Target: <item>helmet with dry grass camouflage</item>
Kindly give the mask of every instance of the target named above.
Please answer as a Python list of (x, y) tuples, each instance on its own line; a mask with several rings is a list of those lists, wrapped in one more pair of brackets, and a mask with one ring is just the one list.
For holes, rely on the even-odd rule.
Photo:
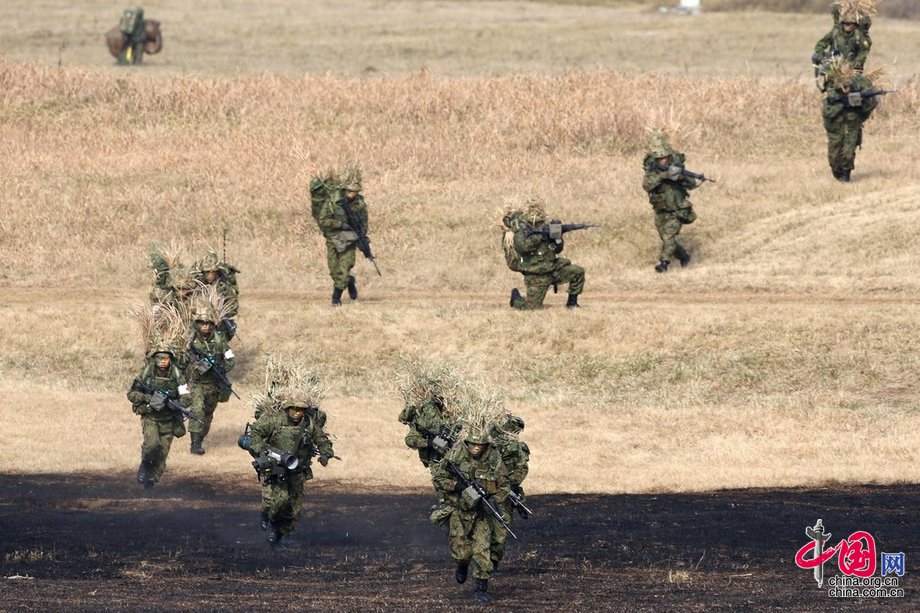
[(666, 134), (659, 130), (652, 133), (649, 143), (649, 154), (656, 159), (670, 156), (674, 153)]
[(350, 164), (343, 169), (339, 181), (345, 191), (360, 192), (363, 188), (362, 182), (363, 182), (361, 169), (355, 164)]
[(543, 199), (537, 196), (530, 196), (525, 199), (523, 215), (525, 220), (532, 225), (544, 222), (546, 221), (545, 203)]

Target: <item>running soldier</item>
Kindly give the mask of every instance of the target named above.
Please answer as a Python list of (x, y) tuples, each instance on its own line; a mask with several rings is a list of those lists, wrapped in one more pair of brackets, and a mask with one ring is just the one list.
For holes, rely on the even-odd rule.
[(169, 406), (170, 401), (178, 402), (184, 408), (192, 402), (185, 376), (175, 362), (176, 356), (184, 345), (187, 328), (178, 310), (169, 306), (157, 305), (153, 307), (138, 307), (134, 313), (140, 323), (145, 346), (145, 362), (127, 393), (133, 412), (141, 417), (143, 440), (141, 448), (141, 461), (135, 479), (146, 488), (151, 488), (162, 478), (173, 438), (185, 436), (186, 431), (182, 413)]
[(477, 602), (489, 602), (488, 582), (493, 572), (492, 547), (506, 538), (508, 517), (504, 509), (510, 489), (509, 476), (499, 451), (490, 444), (488, 433), (498, 417), (495, 405), (483, 400), (471, 400), (463, 407), (463, 444), (455, 445), (434, 470), (433, 482), (449, 509), (449, 540), (451, 556), (456, 564), (455, 579), (460, 585), (467, 580), (471, 560), (475, 563), (475, 586), (474, 597)]
[(318, 455), (319, 463), (325, 467), (334, 455), (333, 446), (323, 427), (326, 416), (318, 407), (320, 395), (317, 387), (282, 387), (273, 394), (278, 409), (264, 411), (252, 426), (249, 450), (256, 458), (254, 463), (262, 484), (262, 521), (267, 523), (267, 540), (273, 546), (279, 545), (284, 537), (293, 532), (302, 513), (305, 482), (314, 477), (310, 466), (313, 456)]
[[(516, 494), (522, 503), (524, 498), (524, 492), (521, 484), (529, 472), (529, 465), (530, 451), (528, 445), (519, 439), (519, 434), (524, 428), (524, 421), (520, 416), (510, 415), (505, 421), (503, 427), (493, 426), (490, 432), (490, 441), (499, 452), (508, 473), (511, 493)], [(503, 557), (505, 548), (505, 539), (494, 539), (490, 550), (494, 573)], [(513, 522), (514, 505), (509, 495), (502, 509), (509, 525)], [(524, 511), (518, 510), (521, 514), (527, 516)]]
[(698, 180), (687, 176), (684, 168), (685, 158), (683, 154), (672, 149), (665, 134), (659, 131), (652, 134), (650, 148), (643, 161), (644, 174), (643, 189), (648, 193), (650, 202), (655, 214), (655, 224), (662, 243), (659, 255), (659, 262), (654, 267), (656, 272), (662, 273), (667, 271), (672, 258), (677, 257), (682, 267), (687, 266), (691, 259), (689, 252), (678, 242), (677, 237), (682, 227), (694, 222), (697, 217), (688, 198), (688, 191), (700, 186)]
[(228, 375), (235, 365), (235, 355), (225, 336), (218, 328), (223, 316), (219, 300), (216, 296), (216, 291), (211, 290), (211, 297), (214, 302), (199, 299), (191, 317), (194, 329), (187, 353), (187, 377), (192, 389), (192, 412), (199, 421), (193, 422), (188, 426), (191, 436), (190, 452), (199, 456), (204, 454), (203, 441), (209, 432), (217, 404), (229, 401), (232, 390)]
[(868, 120), (878, 104), (878, 95), (885, 90), (875, 90), (869, 75), (856, 71), (848, 62), (834, 59), (829, 65), (827, 71), (828, 92), (822, 103), (822, 117), (828, 140), (828, 161), (834, 177), (841, 182), (850, 182), (855, 163), (856, 150), (862, 145), (863, 123)]

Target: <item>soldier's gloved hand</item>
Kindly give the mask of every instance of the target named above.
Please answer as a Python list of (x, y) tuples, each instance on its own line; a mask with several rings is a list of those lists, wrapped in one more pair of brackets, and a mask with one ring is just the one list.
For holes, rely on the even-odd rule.
[(457, 495), (460, 495), (466, 488), (465, 484), (463, 484), (463, 483), (459, 481), (455, 483), (454, 490)]
[(320, 464), (325, 467), (326, 465), (327, 467), (330, 457), (326, 455), (320, 455), (318, 459)]
[(667, 170), (667, 178), (674, 181), (678, 180), (682, 174), (683, 170), (680, 166), (671, 164)]
[(352, 230), (352, 227), (346, 222), (342, 222), (340, 228), (341, 230), (346, 231)]
[(515, 485), (511, 485), (511, 491), (513, 492), (517, 495), (522, 498), (524, 497), (524, 493), (522, 487), (518, 484), (513, 484)]
[(820, 64), (820, 59), (818, 54), (817, 53), (813, 53), (811, 57), (811, 60), (812, 64), (816, 66)]

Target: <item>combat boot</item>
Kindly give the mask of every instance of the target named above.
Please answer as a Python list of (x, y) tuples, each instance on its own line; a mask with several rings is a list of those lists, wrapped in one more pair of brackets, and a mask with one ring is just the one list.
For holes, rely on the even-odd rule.
[(341, 298), (342, 294), (342, 289), (334, 288), (333, 291), (331, 301), (332, 306), (337, 307), (342, 306)]
[(489, 602), (491, 599), (487, 592), (488, 580), (486, 579), (476, 579), (475, 584), (474, 598), (476, 602)]
[(151, 489), (155, 486), (155, 482), (149, 479), (147, 479), (144, 483), (144, 489)]
[(348, 295), (351, 300), (358, 300), (358, 292), (356, 286), (356, 281), (354, 276), (349, 275), (348, 278), (347, 291)]
[(267, 531), (269, 524), (269, 516), (267, 512), (263, 511), (260, 514), (260, 527), (262, 531)]
[(578, 303), (578, 294), (569, 294), (567, 302), (565, 306), (570, 309), (575, 308), (580, 308), (580, 305)]
[(512, 289), (510, 299), (509, 306), (513, 308), (520, 308), (524, 301), (524, 299), (517, 287)]
[(201, 434), (193, 433), (191, 435), (190, 453), (197, 455), (204, 455), (205, 451), (202, 445), (203, 441), (203, 438)]
[(142, 484), (146, 484), (147, 480), (147, 468), (144, 462), (141, 461), (136, 475), (136, 479), (138, 483)]
[(455, 579), (459, 584), (463, 584), (467, 580), (469, 564), (468, 562), (464, 563), (458, 563), (457, 568), (455, 572)]
[(675, 254), (679, 260), (681, 267), (686, 267), (690, 263), (691, 259), (690, 253), (686, 251), (686, 249), (681, 246), (679, 246)]
[(667, 271), (669, 264), (669, 262), (665, 260), (661, 260), (654, 268), (656, 272), (661, 273)]
[(283, 536), (279, 529), (273, 524), (269, 523), (267, 534), (267, 541), (273, 548), (279, 546), (281, 542)]
[(847, 183), (851, 181), (851, 170), (847, 170), (842, 173), (840, 180), (842, 182), (847, 182)]

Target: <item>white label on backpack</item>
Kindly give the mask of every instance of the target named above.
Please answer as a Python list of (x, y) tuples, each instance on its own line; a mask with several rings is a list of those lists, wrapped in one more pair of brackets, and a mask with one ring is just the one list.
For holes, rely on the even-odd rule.
[(235, 357), (234, 353), (233, 353), (232, 349), (229, 349), (225, 352), (224, 357), (226, 359), (231, 359)]
[(179, 386), (177, 391), (180, 396), (183, 395), (189, 394), (190, 392), (189, 388), (187, 384), (184, 384)]

